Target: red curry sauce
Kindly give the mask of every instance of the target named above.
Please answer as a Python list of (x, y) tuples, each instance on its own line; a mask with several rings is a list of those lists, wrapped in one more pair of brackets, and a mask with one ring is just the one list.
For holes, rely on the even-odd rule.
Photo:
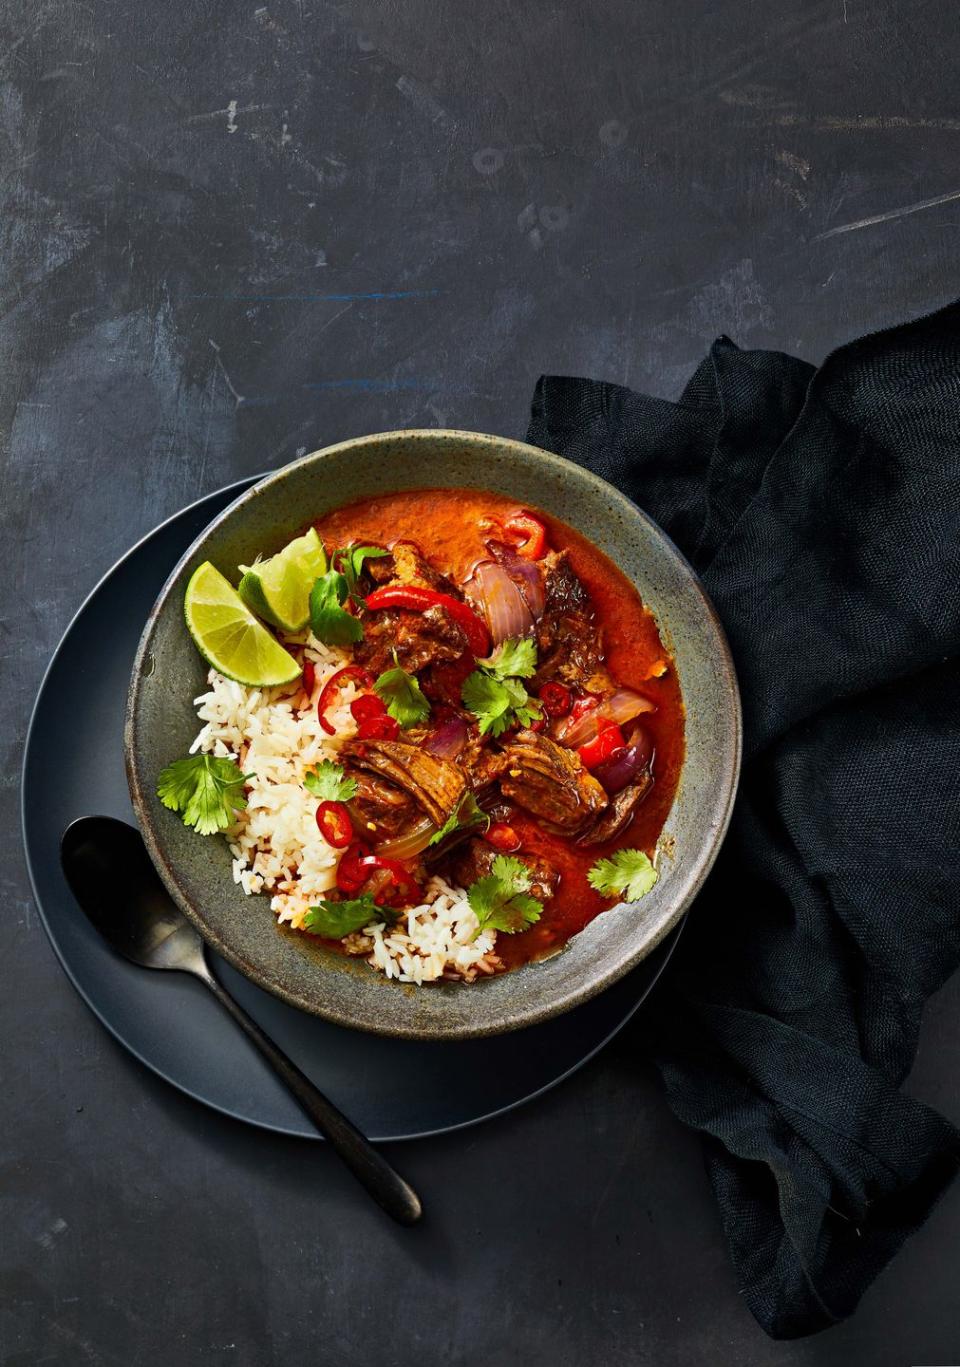
[[(560, 885), (536, 925), (519, 935), (498, 935), (496, 953), (508, 967), (552, 953), (612, 903), (591, 889), (585, 874), (594, 862), (613, 849), (630, 846), (652, 854), (675, 795), (684, 753), (684, 710), (675, 668), (659, 636), (655, 620), (630, 582), (606, 555), (567, 524), (529, 505), (525, 505), (545, 524), (552, 549), (568, 551), (570, 564), (590, 595), (603, 636), (607, 666), (617, 682), (645, 694), (657, 707), (642, 719), (655, 738), (654, 787), (625, 831), (609, 844), (582, 849), (567, 839), (543, 831), (535, 820), (518, 809), (510, 824), (516, 828), (528, 853), (543, 853), (561, 873)], [(373, 543), (389, 548), (398, 541), (414, 542), (437, 568), (462, 585), (486, 554), (487, 519), (506, 520), (520, 508), (516, 501), (492, 492), (461, 488), (420, 490), (383, 495), (341, 507), (314, 523), (326, 546)], [(658, 678), (652, 673), (665, 661), (669, 668)]]

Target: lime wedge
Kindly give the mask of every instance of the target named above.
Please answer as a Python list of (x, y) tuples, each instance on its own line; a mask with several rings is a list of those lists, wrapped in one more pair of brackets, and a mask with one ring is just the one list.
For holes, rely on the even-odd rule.
[(250, 567), (240, 566), (243, 574), (239, 587), (240, 595), (249, 608), (264, 620), (284, 631), (293, 632), (303, 630), (309, 619), (309, 596), (316, 579), (327, 572), (327, 560), (322, 543), (315, 529), (311, 528), (307, 533), (293, 540), (277, 554)]
[(225, 577), (209, 562), (203, 562), (193, 574), (186, 589), (184, 607), (187, 626), (200, 653), (214, 668), (227, 677), (244, 684), (259, 687), (271, 687), (293, 681), (301, 672), (299, 664), (276, 640), (270, 632), (252, 613)]

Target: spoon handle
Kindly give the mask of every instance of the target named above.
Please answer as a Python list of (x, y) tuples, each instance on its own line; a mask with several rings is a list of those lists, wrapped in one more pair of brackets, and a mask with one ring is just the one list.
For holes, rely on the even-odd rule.
[(197, 974), (241, 1028), (292, 1093), (302, 1108), (361, 1184), (388, 1215), (403, 1225), (412, 1225), (418, 1221), (422, 1213), (421, 1202), (415, 1191), (337, 1108), (331, 1103), (224, 989), (208, 970)]

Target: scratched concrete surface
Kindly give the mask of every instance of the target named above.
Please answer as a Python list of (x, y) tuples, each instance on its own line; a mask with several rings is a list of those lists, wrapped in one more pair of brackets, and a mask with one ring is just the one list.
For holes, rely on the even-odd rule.
[[(45, 660), (84, 593), (135, 538), (196, 495), (335, 439), (382, 428), (443, 424), (519, 434), (539, 371), (583, 372), (674, 395), (715, 333), (817, 359), (845, 337), (928, 309), (956, 292), (960, 194), (955, 13), (941, 0), (678, 0), (442, 5), (426, 0), (117, 3), (113, 0), (5, 0), (0, 9), (0, 396), (5, 476), (0, 800), (13, 851), (3, 870), (0, 1362), (6, 1367), (245, 1367), (462, 1365), (895, 1364), (960, 1361), (956, 1260), (960, 1191), (954, 1190), (846, 1326), (804, 1344), (770, 1345), (739, 1301), (693, 1139), (672, 1121), (628, 1038), (542, 1103), (475, 1132), (396, 1151), (430, 1202), (430, 1225), (411, 1235), (385, 1227), (324, 1151), (245, 1130), (172, 1093), (122, 1052), (86, 1011), (57, 966), (32, 908), (13, 824), (22, 730)], [(960, 983), (931, 1005), (912, 1087), (960, 1121)]]

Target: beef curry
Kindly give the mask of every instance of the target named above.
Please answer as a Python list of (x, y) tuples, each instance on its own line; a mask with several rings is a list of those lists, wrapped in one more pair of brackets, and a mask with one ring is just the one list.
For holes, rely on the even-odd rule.
[(583, 536), (553, 517), (492, 492), (437, 488), (384, 495), (337, 509), (314, 524), (325, 546), (347, 548), (334, 563), (354, 589), (344, 606), (363, 629), (350, 633), (351, 664), (339, 671), (319, 702), (322, 725), (336, 704), (338, 687), (353, 684), (355, 731), (338, 750), (350, 787), (349, 801), (323, 803), (317, 820), (329, 841), (343, 850), (333, 900), (372, 896), (379, 906), (398, 910), (410, 904), (431, 873), (465, 889), (492, 878), (502, 854), (523, 866), (526, 905), (538, 908), (501, 929), (495, 951), (503, 968), (551, 954), (619, 897), (590, 871), (619, 852), (652, 857), (677, 786), (684, 748), (683, 706), (675, 667), (640, 596), (616, 566)]

